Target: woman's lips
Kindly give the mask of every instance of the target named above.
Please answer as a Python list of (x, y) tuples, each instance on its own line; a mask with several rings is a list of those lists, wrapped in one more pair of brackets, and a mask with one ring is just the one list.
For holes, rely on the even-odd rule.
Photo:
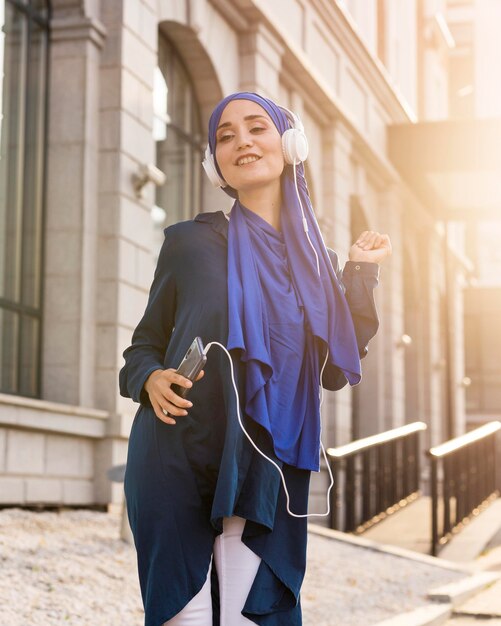
[(257, 161), (262, 157), (260, 157), (256, 155), (246, 155), (241, 157), (237, 160), (236, 165), (239, 166), (246, 165)]

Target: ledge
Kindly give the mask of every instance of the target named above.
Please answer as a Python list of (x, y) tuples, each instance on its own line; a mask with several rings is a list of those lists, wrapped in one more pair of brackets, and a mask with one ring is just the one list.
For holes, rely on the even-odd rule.
[(93, 438), (103, 438), (106, 434), (109, 412), (101, 410), (12, 395), (0, 393), (0, 427), (5, 426), (41, 431), (46, 431)]

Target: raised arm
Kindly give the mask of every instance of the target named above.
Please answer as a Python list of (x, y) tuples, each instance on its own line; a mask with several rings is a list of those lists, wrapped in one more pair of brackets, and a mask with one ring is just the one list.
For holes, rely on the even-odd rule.
[[(372, 262), (356, 261), (347, 261), (343, 270), (341, 271), (337, 255), (332, 249), (328, 248), (328, 252), (335, 272), (345, 294), (352, 316), (359, 353), (361, 359), (367, 355), (369, 341), (377, 333), (379, 322), (374, 296), (374, 288), (378, 285), (379, 277), (379, 264)], [(348, 382), (339, 368), (327, 365), (324, 371), (322, 382), (323, 387), (329, 390), (336, 390), (341, 388)]]
[(374, 290), (379, 282), (379, 267), (378, 263), (359, 261), (347, 261), (340, 278), (345, 288), (345, 294), (352, 316), (359, 349), (360, 358), (364, 358), (368, 351), (368, 343), (375, 335), (379, 326), (379, 320), (374, 297)]

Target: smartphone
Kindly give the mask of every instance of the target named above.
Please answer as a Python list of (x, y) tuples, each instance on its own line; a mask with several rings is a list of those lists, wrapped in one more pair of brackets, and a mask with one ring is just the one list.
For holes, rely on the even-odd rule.
[[(203, 352), (204, 347), (201, 338), (197, 336), (192, 343), (176, 371), (179, 374), (187, 378), (193, 382), (201, 371), (207, 360), (207, 356)], [(178, 395), (184, 398), (186, 397), (190, 389), (173, 383), (170, 388)]]

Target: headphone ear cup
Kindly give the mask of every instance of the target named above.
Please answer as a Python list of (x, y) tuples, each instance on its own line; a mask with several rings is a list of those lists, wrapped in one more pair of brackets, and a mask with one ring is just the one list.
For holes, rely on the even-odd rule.
[(203, 161), (202, 160), (202, 165), (211, 183), (215, 187), (226, 187), (227, 185), (226, 181), (220, 176), (217, 170), (212, 153), (211, 154), (209, 145), (207, 145), (205, 153), (205, 157)]
[(305, 161), (308, 155), (309, 149), (308, 142), (305, 133), (301, 130), (297, 128), (293, 128), (285, 131), (282, 136), (282, 147), (285, 160), (287, 164), (292, 164)]

